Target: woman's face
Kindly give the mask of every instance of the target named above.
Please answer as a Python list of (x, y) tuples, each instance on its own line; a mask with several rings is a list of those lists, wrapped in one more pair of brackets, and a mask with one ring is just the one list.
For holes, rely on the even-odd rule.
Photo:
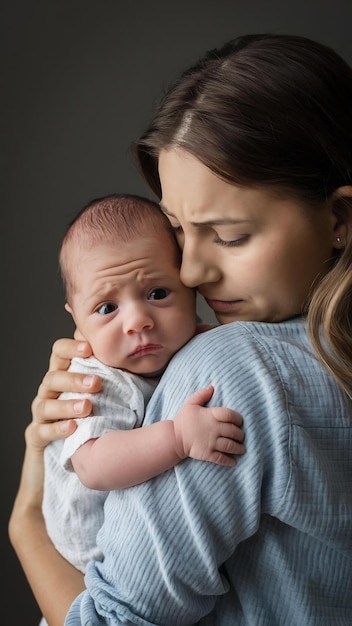
[(173, 226), (183, 252), (181, 279), (188, 287), (197, 287), (215, 313), (220, 323), (226, 323), (238, 320), (276, 322), (301, 314), (315, 281), (329, 270), (333, 256), (335, 216), (329, 203), (319, 208), (306, 207), (296, 200), (280, 197), (269, 189), (242, 187), (225, 182), (216, 176), (194, 156), (180, 149), (161, 150), (159, 161), (159, 172), (162, 190), (161, 206)]

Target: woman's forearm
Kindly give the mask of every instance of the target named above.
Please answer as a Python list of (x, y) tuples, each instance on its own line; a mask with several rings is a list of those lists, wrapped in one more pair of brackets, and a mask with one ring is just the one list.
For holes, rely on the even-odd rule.
[(83, 575), (59, 555), (47, 534), (41, 509), (42, 495), (43, 449), (27, 446), (19, 489), (14, 504), (9, 523), (9, 537), (40, 608), (50, 626), (62, 626), (71, 603), (84, 588)]

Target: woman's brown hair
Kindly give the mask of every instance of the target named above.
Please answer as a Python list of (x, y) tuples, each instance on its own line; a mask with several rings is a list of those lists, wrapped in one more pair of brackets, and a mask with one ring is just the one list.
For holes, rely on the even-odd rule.
[[(338, 188), (352, 184), (352, 69), (334, 50), (320, 43), (299, 36), (263, 34), (250, 35), (232, 40), (219, 49), (211, 50), (195, 65), (189, 69), (167, 90), (149, 127), (135, 145), (136, 155), (144, 177), (155, 194), (160, 198), (161, 192), (158, 170), (158, 157), (161, 149), (179, 147), (192, 154), (219, 177), (233, 184), (263, 187), (275, 187), (304, 202), (309, 210), (316, 211), (327, 202)], [(337, 245), (331, 268), (323, 280), (316, 284), (309, 302), (302, 312), (308, 313), (308, 326), (313, 345), (319, 357), (348, 395), (352, 396), (352, 205), (350, 200), (341, 198), (336, 204), (337, 217), (345, 224), (346, 239), (341, 250)]]

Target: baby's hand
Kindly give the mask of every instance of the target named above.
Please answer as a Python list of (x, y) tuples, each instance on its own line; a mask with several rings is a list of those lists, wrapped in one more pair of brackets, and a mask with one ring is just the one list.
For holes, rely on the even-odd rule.
[(174, 421), (175, 434), (177, 439), (178, 453), (181, 458), (191, 457), (195, 459), (208, 461), (225, 466), (234, 466), (237, 462), (233, 455), (237, 455), (245, 453), (244, 438), (244, 433), (242, 429), (242, 417), (236, 412), (228, 408), (218, 407), (204, 407), (203, 405), (210, 400), (214, 392), (214, 387), (210, 385), (193, 393), (177, 414)]

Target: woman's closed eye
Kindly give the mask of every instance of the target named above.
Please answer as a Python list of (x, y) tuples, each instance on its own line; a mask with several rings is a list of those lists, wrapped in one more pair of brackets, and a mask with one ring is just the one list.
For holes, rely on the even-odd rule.
[(179, 225), (174, 225), (170, 224), (169, 229), (169, 231), (175, 234), (175, 235), (184, 233), (183, 232), (183, 230), (181, 226)]
[(233, 240), (225, 240), (221, 238), (217, 235), (215, 236), (213, 241), (217, 244), (226, 247), (234, 247), (239, 246), (247, 242), (249, 238), (249, 235), (245, 234), (247, 235), (242, 235), (239, 237)]

